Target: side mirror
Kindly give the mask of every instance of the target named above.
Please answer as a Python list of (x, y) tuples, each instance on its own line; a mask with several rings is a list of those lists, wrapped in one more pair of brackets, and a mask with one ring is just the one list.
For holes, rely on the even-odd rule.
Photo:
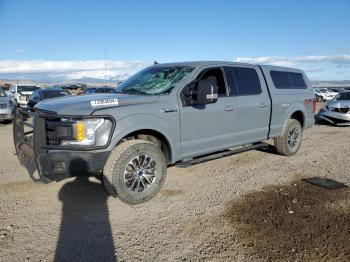
[(212, 81), (208, 80), (200, 80), (197, 85), (197, 96), (196, 103), (199, 104), (205, 104), (216, 103), (218, 98), (218, 86), (214, 84), (213, 83)]

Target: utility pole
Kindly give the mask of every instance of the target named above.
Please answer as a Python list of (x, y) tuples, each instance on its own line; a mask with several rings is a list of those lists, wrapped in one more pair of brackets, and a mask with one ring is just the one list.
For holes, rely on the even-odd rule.
[(104, 85), (106, 86), (106, 70), (107, 66), (106, 61), (106, 55), (107, 51), (106, 50), (106, 46), (105, 49), (105, 75), (104, 79), (105, 81)]

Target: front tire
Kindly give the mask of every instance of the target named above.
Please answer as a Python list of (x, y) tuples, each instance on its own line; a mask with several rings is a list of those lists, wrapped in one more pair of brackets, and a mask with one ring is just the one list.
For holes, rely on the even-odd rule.
[(106, 163), (104, 170), (104, 184), (108, 192), (113, 196), (117, 197), (126, 204), (134, 205), (146, 202), (153, 198), (160, 190), (165, 180), (167, 167), (165, 156), (160, 147), (153, 143), (142, 140), (128, 140), (118, 145), (111, 153)]
[(275, 147), (278, 153), (282, 155), (289, 156), (293, 155), (298, 152), (299, 149), (301, 144), (302, 138), (302, 132), (303, 130), (301, 125), (299, 121), (295, 119), (288, 119), (286, 127), (282, 136), (274, 139), (274, 141)]

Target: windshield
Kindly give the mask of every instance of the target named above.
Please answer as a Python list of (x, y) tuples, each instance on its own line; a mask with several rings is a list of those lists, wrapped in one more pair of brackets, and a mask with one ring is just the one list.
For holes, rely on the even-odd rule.
[(31, 86), (27, 85), (29, 86), (17, 86), (17, 92), (23, 92), (21, 91), (27, 92), (27, 91), (31, 92), (36, 90), (40, 88), (36, 86)]
[(337, 101), (346, 100), (350, 100), (350, 92), (344, 92), (339, 94), (333, 99)]
[(193, 68), (194, 67), (177, 66), (173, 67), (150, 67), (143, 70), (129, 78), (128, 80), (122, 83), (117, 87), (116, 91), (122, 93), (132, 93), (150, 95), (156, 95), (164, 93), (168, 93), (174, 86), (178, 82), (187, 76), (192, 72)]
[(7, 96), (4, 90), (2, 89), (0, 89), (0, 97), (6, 97)]

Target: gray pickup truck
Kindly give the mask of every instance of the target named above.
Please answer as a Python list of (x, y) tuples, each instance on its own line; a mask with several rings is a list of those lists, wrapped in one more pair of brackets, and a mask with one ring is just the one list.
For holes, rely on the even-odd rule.
[(301, 70), (272, 66), (225, 62), (185, 62), (181, 63), (158, 64), (147, 68), (134, 75), (117, 87), (115, 94), (98, 94), (64, 97), (39, 102), (31, 112), (21, 108), (16, 109), (14, 125), (14, 142), (19, 161), (26, 167), (33, 181), (47, 183), (75, 176), (100, 174), (103, 179), (104, 185), (110, 194), (129, 204), (138, 204), (148, 201), (158, 193), (165, 180), (167, 167), (171, 165), (185, 166), (237, 152), (259, 147), (265, 139), (273, 139), (278, 153), (288, 156), (295, 154), (300, 147), (303, 130), (312, 126), (314, 122), (315, 98), (306, 75)]

